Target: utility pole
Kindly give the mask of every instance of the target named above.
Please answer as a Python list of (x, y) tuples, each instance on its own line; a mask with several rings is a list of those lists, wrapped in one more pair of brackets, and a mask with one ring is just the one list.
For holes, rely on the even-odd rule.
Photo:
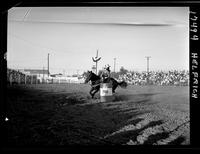
[(114, 74), (115, 72), (116, 62), (116, 58), (114, 58)]
[(48, 55), (48, 60), (47, 58), (48, 64), (47, 63), (48, 72), (48, 78), (49, 76), (49, 52)]
[(100, 57), (98, 57), (98, 51), (97, 49), (96, 57), (94, 58), (92, 57), (93, 62), (97, 63), (96, 64), (96, 75), (97, 73), (97, 65), (98, 61), (102, 58)]
[(152, 57), (149, 56), (144, 57), (147, 58), (147, 82), (149, 85), (149, 59)]
[(42, 83), (44, 83), (44, 66), (43, 69), (43, 76)]

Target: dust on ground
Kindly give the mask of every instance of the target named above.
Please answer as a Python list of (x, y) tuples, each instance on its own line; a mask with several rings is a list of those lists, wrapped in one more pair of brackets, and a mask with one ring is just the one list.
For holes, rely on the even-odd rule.
[(9, 120), (7, 123), (7, 134), (8, 138), (7, 143), (9, 145), (91, 145), (186, 145), (190, 144), (190, 127), (189, 104), (189, 87), (178, 87), (168, 86), (164, 87), (158, 86), (130, 86), (126, 89), (117, 89), (114, 95), (114, 102), (100, 103), (99, 94), (96, 94), (95, 100), (91, 98), (88, 92), (91, 86), (83, 84), (42, 84), (40, 85), (20, 85), (8, 87), (7, 96), (7, 116)]

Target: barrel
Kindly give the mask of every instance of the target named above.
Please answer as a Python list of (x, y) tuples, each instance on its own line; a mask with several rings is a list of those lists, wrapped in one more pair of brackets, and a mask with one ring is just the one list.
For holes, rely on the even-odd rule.
[(114, 97), (113, 98), (112, 88), (112, 84), (108, 83), (101, 83), (100, 86), (100, 101), (103, 102), (109, 102), (113, 101)]

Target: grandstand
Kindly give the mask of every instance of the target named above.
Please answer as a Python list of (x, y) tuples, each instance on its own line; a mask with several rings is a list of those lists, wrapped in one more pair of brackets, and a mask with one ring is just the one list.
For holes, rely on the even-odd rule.
[[(189, 71), (184, 71), (186, 70), (180, 71), (175, 70), (173, 71), (153, 71), (149, 72), (149, 83), (147, 84), (154, 85), (173, 85), (188, 86), (189, 84)], [(119, 76), (119, 80), (123, 80), (129, 83), (129, 84), (138, 85), (146, 85), (147, 83), (147, 73), (145, 72), (140, 72), (142, 73), (136, 72), (126, 72), (128, 73)]]

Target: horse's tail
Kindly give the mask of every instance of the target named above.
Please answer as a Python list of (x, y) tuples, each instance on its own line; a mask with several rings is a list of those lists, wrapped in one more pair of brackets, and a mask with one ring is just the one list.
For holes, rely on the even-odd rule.
[(118, 82), (119, 86), (122, 88), (126, 88), (127, 86), (127, 82), (123, 81), (122, 82)]

